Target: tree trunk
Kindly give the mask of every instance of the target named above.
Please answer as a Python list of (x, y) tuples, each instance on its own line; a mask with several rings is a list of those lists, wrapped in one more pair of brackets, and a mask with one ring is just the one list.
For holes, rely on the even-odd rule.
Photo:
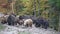
[(38, 12), (38, 16), (42, 15), (41, 14), (40, 9), (40, 2), (39, 1), (41, 0), (37, 0), (38, 4), (38, 8), (39, 8)]
[(33, 7), (34, 9), (33, 14), (36, 18), (36, 0), (34, 0), (34, 1), (33, 5), (34, 3)]

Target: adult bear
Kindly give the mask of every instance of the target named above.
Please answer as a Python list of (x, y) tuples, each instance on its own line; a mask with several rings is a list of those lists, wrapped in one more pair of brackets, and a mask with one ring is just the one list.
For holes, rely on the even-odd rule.
[(47, 29), (49, 25), (48, 21), (42, 17), (41, 17), (36, 20), (35, 21), (35, 26), (38, 27), (42, 26), (43, 28)]
[(8, 24), (9, 25), (17, 25), (16, 21), (16, 17), (15, 16), (11, 14), (11, 16), (10, 14), (7, 20)]

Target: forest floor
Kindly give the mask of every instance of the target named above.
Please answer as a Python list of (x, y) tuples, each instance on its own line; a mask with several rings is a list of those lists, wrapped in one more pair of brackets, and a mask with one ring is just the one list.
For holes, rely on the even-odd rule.
[(11, 26), (4, 24), (5, 25), (1, 24), (0, 25), (0, 34), (60, 34), (60, 32), (58, 32), (50, 28), (46, 29), (42, 28), (37, 28), (33, 25), (32, 29), (31, 27), (27, 27), (27, 28), (23, 26)]

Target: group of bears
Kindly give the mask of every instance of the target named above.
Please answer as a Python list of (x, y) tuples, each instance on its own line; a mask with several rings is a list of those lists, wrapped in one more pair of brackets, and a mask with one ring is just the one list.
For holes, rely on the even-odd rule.
[(7, 17), (1, 17), (3, 18), (1, 22), (1, 23), (5, 24), (6, 23), (9, 25), (18, 25), (16, 24), (23, 25), (28, 27), (32, 27), (32, 24), (35, 24), (35, 27), (40, 27), (41, 26), (46, 29), (49, 27), (49, 24), (47, 20), (46, 20), (42, 17), (38, 18), (33, 16), (25, 15), (17, 17), (16, 15), (12, 14), (7, 16), (5, 15)]

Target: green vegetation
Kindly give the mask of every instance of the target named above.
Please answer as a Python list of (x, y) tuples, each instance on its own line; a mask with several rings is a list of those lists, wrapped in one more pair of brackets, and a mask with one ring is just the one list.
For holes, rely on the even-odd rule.
[[(49, 20), (50, 27), (52, 27), (53, 29), (53, 27), (57, 29), (55, 30), (59, 30), (60, 24), (60, 14), (59, 16), (60, 12), (60, 0), (16, 0), (15, 4), (13, 5), (14, 7), (14, 12), (18, 15), (33, 15), (33, 11), (37, 17), (43, 16), (45, 18)], [(6, 8), (4, 9), (8, 10)], [(9, 10), (10, 10), (10, 9), (9, 8)], [(7, 11), (7, 12), (8, 12), (9, 11)]]
[[(60, 22), (59, 22), (60, 21), (59, 19), (60, 17), (59, 17), (60, 15), (59, 14), (60, 14), (60, 10), (59, 9), (60, 9), (60, 0), (24, 0), (20, 3), (25, 4), (20, 6), (24, 6), (20, 8), (20, 9), (22, 8), (23, 9), (22, 11), (20, 10), (18, 13), (19, 13), (19, 15), (25, 15), (28, 14), (28, 15), (33, 15), (34, 10), (36, 14), (36, 16), (40, 17), (39, 16), (43, 16), (45, 18), (49, 20), (49, 23), (51, 28), (52, 27), (52, 28), (56, 28), (57, 31), (58, 29), (60, 27), (59, 24)], [(18, 2), (19, 0), (17, 0)], [(16, 9), (19, 10), (19, 9)], [(21, 1), (21, 0), (20, 1)], [(36, 6), (35, 5), (36, 5)], [(35, 6), (35, 7), (34, 6)], [(24, 7), (24, 8), (23, 7)], [(17, 11), (16, 12), (17, 12)]]

